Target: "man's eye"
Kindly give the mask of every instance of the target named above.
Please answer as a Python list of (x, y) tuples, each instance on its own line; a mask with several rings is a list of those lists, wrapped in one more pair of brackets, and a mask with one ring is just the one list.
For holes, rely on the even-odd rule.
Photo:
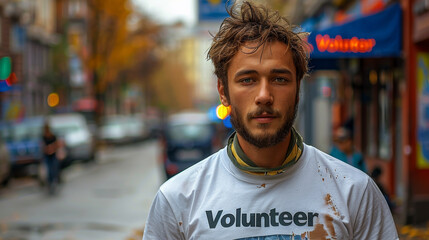
[(245, 79), (241, 79), (240, 82), (246, 84), (252, 83), (254, 81), (250, 78), (243, 78)]
[(285, 83), (289, 81), (285, 78), (279, 77), (278, 77), (274, 79), (274, 82), (279, 83)]

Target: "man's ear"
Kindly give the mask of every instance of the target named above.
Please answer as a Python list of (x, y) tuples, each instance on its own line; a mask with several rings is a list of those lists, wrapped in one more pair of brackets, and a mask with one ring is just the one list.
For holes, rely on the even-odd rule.
[(229, 102), (227, 97), (226, 97), (224, 84), (223, 84), (221, 79), (218, 79), (217, 83), (217, 87), (220, 98), (221, 103), (225, 106), (229, 106)]

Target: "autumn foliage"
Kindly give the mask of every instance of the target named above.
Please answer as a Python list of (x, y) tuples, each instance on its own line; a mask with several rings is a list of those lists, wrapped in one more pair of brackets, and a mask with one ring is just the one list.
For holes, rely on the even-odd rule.
[[(162, 34), (163, 26), (156, 24), (140, 12), (136, 11), (130, 0), (87, 0), (90, 15), (88, 28), (89, 52), (87, 65), (92, 75), (92, 81), (94, 85), (94, 95), (100, 103), (106, 98), (106, 89), (113, 86), (120, 86), (119, 82), (137, 83), (141, 85), (147, 103), (165, 110), (180, 109), (192, 107), (191, 87), (188, 83), (180, 60), (175, 57), (178, 53), (170, 52), (163, 46)], [(103, 110), (98, 109), (98, 114), (103, 116)]]
[(158, 27), (140, 14), (134, 11), (131, 3), (127, 0), (88, 0), (88, 4), (90, 15), (89, 31), (90, 47), (90, 56), (88, 60), (88, 65), (94, 74), (94, 83), (97, 91), (102, 92), (105, 88), (107, 83), (111, 82), (117, 79), (119, 73), (135, 68), (137, 63), (147, 52), (154, 47), (156, 43), (151, 35), (156, 34)]

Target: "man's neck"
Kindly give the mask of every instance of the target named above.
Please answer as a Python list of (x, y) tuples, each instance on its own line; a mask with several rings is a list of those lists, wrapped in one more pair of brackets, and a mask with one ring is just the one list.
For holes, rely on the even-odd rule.
[(282, 165), (285, 159), (291, 137), (291, 133), (288, 134), (283, 141), (273, 146), (265, 148), (259, 148), (251, 144), (244, 139), (241, 135), (237, 133), (237, 136), (240, 146), (247, 157), (254, 163), (259, 167), (269, 168), (273, 168), (278, 167)]

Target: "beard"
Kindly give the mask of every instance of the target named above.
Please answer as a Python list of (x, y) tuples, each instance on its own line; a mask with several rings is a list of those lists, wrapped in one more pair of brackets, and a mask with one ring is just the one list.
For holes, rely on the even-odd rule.
[[(295, 100), (295, 104), (293, 109), (289, 109), (286, 113), (286, 118), (281, 126), (275, 133), (271, 134), (266, 131), (260, 136), (256, 136), (252, 134), (250, 130), (245, 124), (243, 118), (243, 114), (237, 109), (231, 106), (231, 122), (238, 134), (244, 138), (248, 142), (258, 148), (265, 148), (273, 146), (283, 141), (290, 132), (297, 114), (299, 98), (298, 99), (298, 92)], [(258, 115), (264, 112), (278, 117), (282, 115), (277, 111), (268, 106), (261, 106), (255, 111), (247, 114), (246, 117), (249, 120)], [(268, 128), (270, 124), (259, 124), (260, 129)]]

